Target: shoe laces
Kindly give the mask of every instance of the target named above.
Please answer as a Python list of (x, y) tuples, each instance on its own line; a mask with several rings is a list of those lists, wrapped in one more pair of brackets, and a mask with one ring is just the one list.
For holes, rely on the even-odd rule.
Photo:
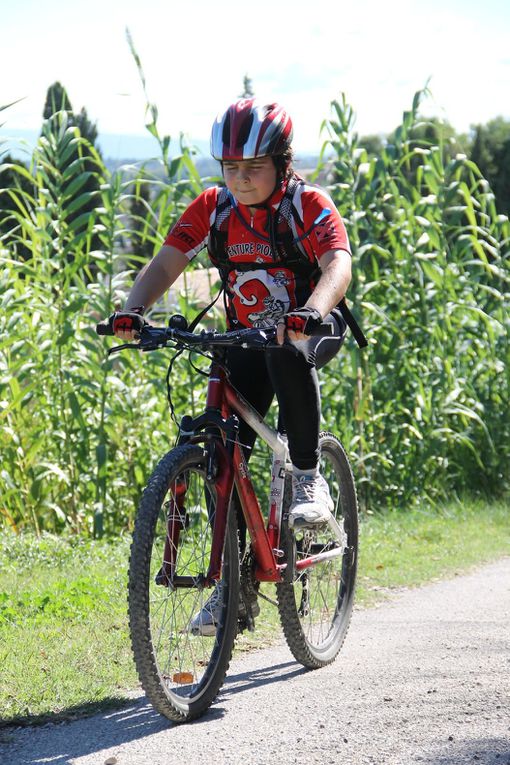
[(318, 499), (320, 494), (324, 492), (323, 478), (320, 475), (311, 477), (305, 476), (295, 480), (294, 485), (294, 502), (310, 502)]
[(213, 591), (204, 605), (204, 609), (207, 609), (211, 613), (220, 605), (223, 597), (223, 582), (220, 580), (215, 586)]

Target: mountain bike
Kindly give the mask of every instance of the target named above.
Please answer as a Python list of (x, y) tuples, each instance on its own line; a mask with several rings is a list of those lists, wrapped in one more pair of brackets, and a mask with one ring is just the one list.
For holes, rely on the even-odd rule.
[[(358, 548), (357, 500), (353, 476), (346, 453), (338, 439), (330, 433), (320, 433), (320, 469), (329, 486), (335, 506), (328, 523), (316, 528), (290, 529), (287, 515), (291, 500), (291, 467), (286, 436), (270, 426), (230, 383), (224, 366), (226, 349), (233, 346), (261, 350), (275, 343), (276, 329), (242, 329), (221, 333), (214, 331), (189, 332), (184, 317), (172, 317), (167, 328), (143, 327), (137, 343), (122, 344), (109, 352), (131, 348), (147, 352), (168, 346), (202, 353), (210, 358), (206, 407), (197, 417), (186, 415), (181, 419), (177, 444), (159, 461), (144, 491), (137, 512), (130, 555), (128, 597), (130, 633), (135, 662), (142, 686), (155, 709), (172, 721), (183, 722), (197, 718), (209, 708), (218, 693), (227, 672), (237, 634), (244, 629), (252, 630), (259, 610), (257, 599), (261, 582), (275, 582), (276, 602), (285, 638), (296, 661), (313, 670), (333, 662), (341, 648), (349, 625), (353, 604)], [(248, 423), (272, 452), (271, 479), (268, 487), (268, 513), (265, 521), (238, 435), (240, 417)], [(200, 635), (189, 626), (220, 583), (221, 613), (215, 635)], [(251, 543), (240, 561), (237, 519), (239, 510), (244, 516)], [(105, 324), (97, 326), (99, 334), (112, 334)]]

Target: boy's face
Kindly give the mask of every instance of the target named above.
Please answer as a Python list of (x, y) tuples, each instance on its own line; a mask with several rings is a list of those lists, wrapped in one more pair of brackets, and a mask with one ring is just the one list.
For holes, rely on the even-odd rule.
[(239, 202), (248, 206), (264, 202), (272, 193), (276, 187), (277, 172), (271, 157), (264, 157), (254, 159), (235, 161), (223, 161), (223, 172), (226, 185), (229, 190)]

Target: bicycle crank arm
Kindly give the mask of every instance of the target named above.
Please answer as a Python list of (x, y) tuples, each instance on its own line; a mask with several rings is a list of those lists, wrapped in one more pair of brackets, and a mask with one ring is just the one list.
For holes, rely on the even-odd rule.
[(338, 548), (320, 553), (298, 561), (295, 564), (295, 569), (299, 571), (313, 566), (323, 561), (341, 556), (344, 554), (344, 547), (338, 547)]

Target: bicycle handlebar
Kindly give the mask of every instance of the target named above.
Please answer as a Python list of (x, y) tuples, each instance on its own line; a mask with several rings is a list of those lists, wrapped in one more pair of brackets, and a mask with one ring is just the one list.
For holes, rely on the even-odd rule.
[(96, 325), (96, 334), (103, 336), (115, 336), (109, 319), (105, 321), (101, 322)]
[[(218, 332), (214, 330), (202, 330), (198, 333), (190, 332), (185, 329), (173, 326), (160, 328), (146, 324), (139, 333), (139, 342), (123, 344), (110, 349), (110, 353), (127, 348), (136, 348), (140, 350), (147, 351), (162, 347), (171, 341), (191, 347), (209, 348), (231, 346), (237, 346), (254, 349), (262, 349), (273, 344), (276, 338), (276, 325), (264, 329), (246, 328), (224, 332)], [(99, 323), (96, 327), (97, 335), (110, 336), (114, 335), (112, 324), (112, 315), (107, 321)], [(312, 335), (326, 337), (331, 337), (333, 333), (333, 328), (331, 324), (324, 324), (315, 329)]]

